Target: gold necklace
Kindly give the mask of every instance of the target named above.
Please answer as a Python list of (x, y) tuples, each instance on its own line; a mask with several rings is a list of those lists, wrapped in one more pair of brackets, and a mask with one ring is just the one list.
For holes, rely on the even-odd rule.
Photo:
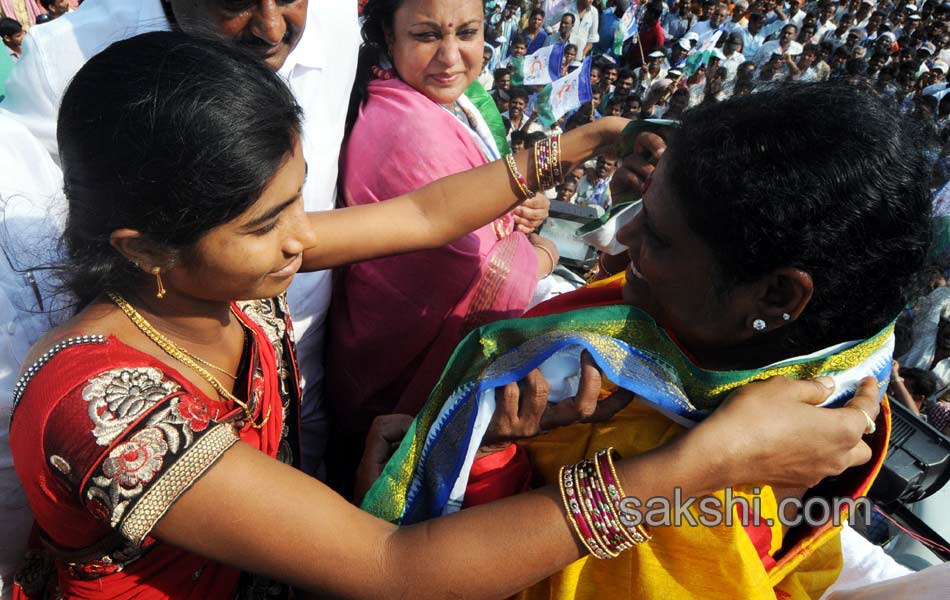
[[(179, 349), (194, 360), (223, 374), (236, 381), (238, 378), (238, 374), (233, 374), (226, 370), (212, 363), (211, 363), (192, 353), (186, 349), (179, 346)], [(244, 331), (246, 337), (246, 330), (242, 329)]]
[(270, 419), (271, 411), (269, 406), (265, 417), (260, 424), (255, 423), (253, 415), (247, 403), (243, 402), (235, 396), (226, 388), (210, 373), (190, 358), (188, 353), (166, 337), (153, 326), (120, 295), (108, 291), (107, 296), (121, 309), (136, 327), (167, 354), (190, 368), (209, 383), (221, 397), (231, 401), (242, 408), (249, 424), (256, 429), (262, 429)]

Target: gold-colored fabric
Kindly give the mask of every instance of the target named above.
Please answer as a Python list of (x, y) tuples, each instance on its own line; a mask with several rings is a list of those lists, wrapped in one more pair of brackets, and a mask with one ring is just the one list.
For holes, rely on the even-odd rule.
[[(609, 561), (588, 557), (574, 563), (561, 572), (535, 585), (516, 597), (521, 600), (599, 600), (627, 598), (664, 600), (673, 599), (773, 600), (777, 597), (795, 600), (817, 598), (837, 578), (841, 565), (838, 531), (814, 542), (807, 555), (783, 581), (772, 581), (749, 536), (736, 518), (734, 526), (700, 527), (657, 527), (650, 529), (653, 539)], [(638, 455), (657, 447), (683, 433), (685, 429), (648, 407), (635, 401), (606, 424), (580, 424), (554, 431), (523, 443), (537, 474), (547, 483), (556, 482), (560, 465), (574, 463), (604, 447), (614, 446), (624, 457)], [(762, 517), (777, 520), (777, 502), (771, 489), (765, 486), (758, 495)], [(781, 525), (771, 527), (773, 553), (781, 547)], [(736, 489), (733, 496), (753, 499), (751, 489)], [(691, 512), (698, 517), (700, 513), (695, 504)], [(722, 501), (723, 492), (715, 494)]]

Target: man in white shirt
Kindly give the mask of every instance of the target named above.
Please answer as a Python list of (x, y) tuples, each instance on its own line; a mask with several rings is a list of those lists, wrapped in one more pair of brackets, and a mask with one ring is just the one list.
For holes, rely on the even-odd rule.
[(828, 31), (833, 31), (837, 28), (837, 24), (835, 21), (835, 9), (833, 5), (829, 4), (825, 4), (819, 8), (818, 19), (818, 25), (813, 40), (821, 40)]
[(724, 82), (728, 91), (731, 91), (731, 84), (734, 82), (738, 68), (746, 60), (742, 53), (742, 37), (737, 33), (732, 33), (726, 38), (722, 52), (721, 66), (726, 69), (726, 76)]
[(599, 13), (597, 8), (592, 6), (592, 0), (577, 0), (575, 7), (569, 11), (576, 18), (569, 42), (578, 47), (578, 60), (582, 61), (587, 57), (594, 45), (600, 40), (599, 33)]
[(574, 26), (576, 22), (576, 16), (569, 12), (563, 15), (560, 19), (557, 33), (553, 33), (547, 37), (544, 46), (551, 46), (557, 44), (566, 44), (571, 43)]
[[(240, 11), (228, 12), (230, 0), (98, 0), (43, 26), (31, 29), (24, 43), (25, 54), (7, 84), (7, 97), (1, 105), (32, 132), (58, 164), (55, 128), (58, 105), (68, 83), (86, 60), (112, 43), (149, 31), (167, 30), (181, 23), (187, 30), (192, 23), (199, 32), (211, 26), (258, 55), (287, 80), (304, 112), (303, 150), (308, 163), (308, 175), (303, 194), (307, 211), (329, 210), (334, 208), (339, 154), (361, 40), (356, 1), (343, 0), (313, 2), (309, 11), (307, 1), (256, 0)], [(322, 398), (324, 325), (331, 294), (330, 272), (297, 275), (287, 295), (293, 315), (303, 392), (303, 463), (306, 471), (316, 473), (321, 463), (327, 425)]]
[(730, 32), (739, 34), (742, 38), (742, 44), (743, 48), (742, 52), (746, 59), (753, 60), (758, 52), (769, 36), (783, 26), (782, 20), (775, 20), (770, 23), (766, 24), (766, 18), (764, 14), (757, 12), (753, 12), (749, 17), (746, 27), (741, 27), (733, 23)]
[(712, 35), (722, 25), (730, 18), (729, 7), (724, 4), (719, 4), (711, 14), (709, 19), (696, 23), (688, 32), (698, 35), (698, 43), (701, 44)]
[(642, 96), (649, 90), (654, 83), (663, 79), (667, 76), (668, 70), (662, 66), (666, 57), (662, 50), (656, 50), (647, 55), (647, 64), (634, 70), (634, 74), (637, 80), (637, 86), (638, 94)]
[(796, 26), (792, 24), (786, 24), (782, 29), (779, 39), (768, 42), (762, 45), (754, 60), (758, 66), (763, 65), (769, 61), (776, 51), (782, 56), (797, 56), (801, 54), (803, 48), (801, 44), (795, 41), (798, 31)]
[(800, 9), (801, 4), (801, 0), (789, 0), (785, 13), (786, 21), (796, 25), (800, 31), (806, 15), (805, 11)]

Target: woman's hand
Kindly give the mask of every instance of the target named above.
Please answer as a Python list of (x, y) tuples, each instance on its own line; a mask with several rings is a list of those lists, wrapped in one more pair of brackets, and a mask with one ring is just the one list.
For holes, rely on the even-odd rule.
[(539, 370), (533, 370), (523, 380), (496, 389), (496, 410), (479, 450), (478, 458), (505, 449), (514, 441), (535, 436), (548, 431), (580, 422), (597, 422), (609, 419), (627, 405), (633, 399), (633, 394), (622, 390), (598, 402), (602, 382), (601, 375), (589, 353), (585, 350), (581, 356), (581, 373), (577, 396), (549, 405), (549, 385)]
[(655, 169), (658, 162), (665, 152), (667, 147), (666, 140), (658, 133), (646, 131), (641, 131), (634, 141), (633, 151), (622, 158), (622, 167), (635, 174), (643, 181), (650, 177)]
[(538, 256), (538, 279), (542, 279), (552, 273), (557, 266), (559, 259), (559, 252), (555, 243), (551, 240), (533, 233), (528, 235), (529, 241), (535, 249)]
[(528, 234), (533, 232), (544, 223), (548, 216), (550, 207), (550, 201), (543, 192), (527, 200), (513, 211), (513, 216), (517, 229), (523, 233)]
[(366, 493), (382, 472), (386, 464), (395, 452), (412, 423), (413, 418), (409, 415), (395, 414), (380, 416), (374, 419), (367, 437), (363, 456), (356, 473), (354, 487), (354, 503), (360, 504)]
[(867, 428), (867, 417), (875, 421), (880, 410), (877, 382), (869, 377), (860, 383), (855, 396), (846, 407), (835, 409), (817, 407), (834, 391), (831, 378), (797, 381), (782, 377), (774, 377), (766, 381), (753, 383), (733, 392), (719, 409), (681, 440), (693, 450), (686, 455), (705, 462), (711, 473), (719, 474), (715, 489), (742, 484), (765, 484), (786, 488), (812, 487), (826, 477), (837, 475), (849, 468), (866, 463), (873, 456), (870, 447), (862, 439)]

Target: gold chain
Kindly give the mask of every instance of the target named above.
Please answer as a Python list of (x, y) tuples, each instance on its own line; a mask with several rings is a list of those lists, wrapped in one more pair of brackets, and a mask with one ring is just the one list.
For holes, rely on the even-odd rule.
[(179, 349), (192, 359), (225, 375), (232, 379), (237, 380), (239, 375), (233, 374), (228, 371), (205, 360), (184, 348), (179, 347)]
[(242, 408), (249, 423), (254, 429), (262, 429), (270, 419), (271, 411), (270, 406), (261, 424), (256, 424), (248, 404), (237, 398), (210, 373), (190, 358), (188, 353), (166, 337), (156, 329), (133, 307), (120, 295), (109, 292), (108, 296), (126, 315), (136, 327), (167, 354), (190, 368), (209, 383), (221, 397), (231, 401)]

